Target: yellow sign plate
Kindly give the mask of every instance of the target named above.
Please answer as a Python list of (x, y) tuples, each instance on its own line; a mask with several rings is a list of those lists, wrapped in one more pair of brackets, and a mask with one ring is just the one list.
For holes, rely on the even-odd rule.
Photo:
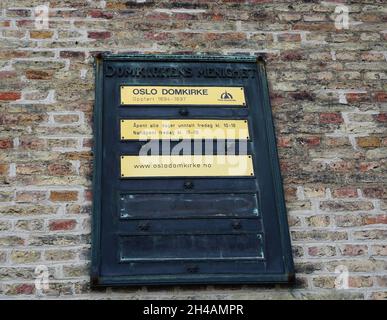
[(244, 91), (244, 87), (225, 87), (181, 86), (121, 86), (121, 104), (124, 105), (215, 105), (238, 106), (246, 106)]
[(188, 176), (203, 177), (218, 177), (225, 176), (229, 177), (244, 176), (254, 176), (252, 157), (248, 155), (180, 155), (162, 156), (158, 155), (154, 156), (145, 156), (121, 156), (121, 178), (128, 178), (153, 177), (184, 177)]
[(247, 120), (204, 120), (200, 119), (180, 120), (142, 119), (132, 119), (128, 120), (121, 120), (120, 126), (121, 132), (121, 140), (141, 140), (164, 139), (222, 139), (249, 140), (249, 135)]

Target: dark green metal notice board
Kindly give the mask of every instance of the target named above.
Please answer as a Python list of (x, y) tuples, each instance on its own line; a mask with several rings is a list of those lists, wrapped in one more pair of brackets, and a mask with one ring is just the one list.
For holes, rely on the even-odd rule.
[(155, 55), (106, 55), (96, 57), (96, 99), (94, 117), (94, 137), (93, 226), (91, 280), (93, 286), (113, 285), (223, 283), (284, 283), (294, 281), (294, 271), (287, 220), (264, 64), (259, 58), (247, 56)]

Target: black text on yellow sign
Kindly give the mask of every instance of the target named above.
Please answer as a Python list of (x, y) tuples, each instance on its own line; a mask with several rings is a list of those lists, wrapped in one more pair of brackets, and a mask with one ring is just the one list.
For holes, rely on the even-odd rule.
[(188, 176), (193, 177), (241, 177), (254, 176), (252, 156), (248, 155), (158, 155), (141, 155), (139, 156), (121, 156), (121, 178), (128, 178), (155, 177), (184, 177)]
[(195, 105), (212, 106), (210, 105), (238, 106), (242, 107), (246, 106), (245, 96), (243, 87), (226, 87), (182, 86), (121, 86), (121, 105)]
[(123, 119), (120, 123), (121, 140), (141, 140), (164, 139), (200, 139), (245, 140), (249, 140), (249, 133), (247, 120), (191, 119), (184, 120), (176, 119), (167, 120), (157, 119)]

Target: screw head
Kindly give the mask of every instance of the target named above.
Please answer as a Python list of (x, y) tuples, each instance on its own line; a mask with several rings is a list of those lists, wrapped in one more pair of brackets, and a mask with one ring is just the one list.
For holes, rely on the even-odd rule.
[(188, 181), (184, 182), (184, 188), (187, 189), (192, 189), (193, 187), (193, 182), (191, 181)]

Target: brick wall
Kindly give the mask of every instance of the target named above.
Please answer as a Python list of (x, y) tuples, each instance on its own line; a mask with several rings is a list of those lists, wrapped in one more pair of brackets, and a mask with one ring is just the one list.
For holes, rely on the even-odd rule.
[[(50, 1), (48, 29), (35, 24), (41, 16), (35, 13), (35, 7), (49, 1), (25, 0), (1, 0), (0, 8), (0, 298), (37, 297), (34, 283), (36, 266), (47, 266), (50, 277), (50, 289), (45, 291), (45, 298), (290, 298), (338, 298), (387, 299), (387, 196), (386, 179), (387, 25), (385, 0), (324, 1), (263, 0), (187, 1), (100, 1), (60, 0)], [(92, 114), (94, 98), (93, 56), (100, 51), (155, 53), (265, 54), (290, 226), (298, 281), (296, 286), (218, 286), (105, 289), (91, 292), (89, 286), (92, 144)], [(349, 9), (349, 29), (335, 29), (335, 7), (344, 2)], [(349, 289), (337, 290), (334, 283), (338, 266), (349, 270)]]

